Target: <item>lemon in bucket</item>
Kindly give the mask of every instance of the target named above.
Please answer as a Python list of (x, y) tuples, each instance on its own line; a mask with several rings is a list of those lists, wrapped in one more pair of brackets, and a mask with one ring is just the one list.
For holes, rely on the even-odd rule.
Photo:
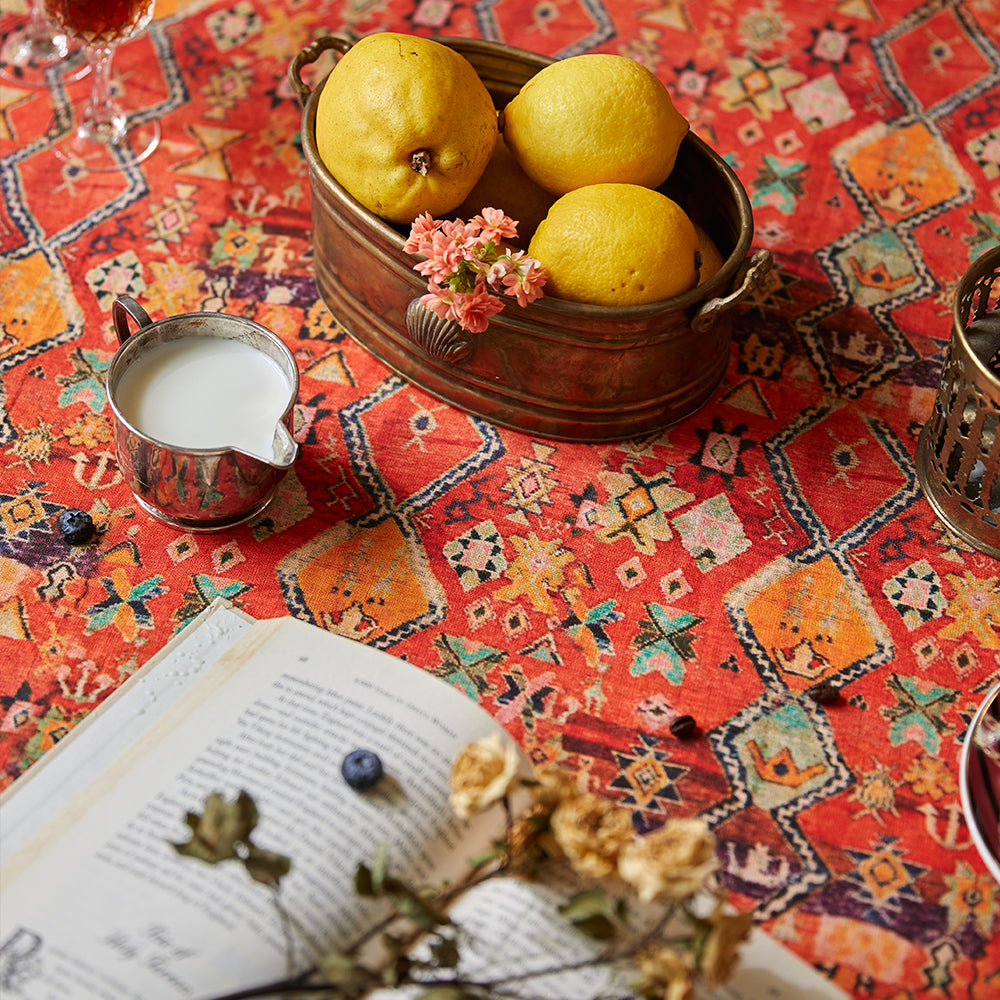
[(558, 199), (535, 231), (527, 252), (544, 266), (548, 276), (545, 294), (572, 301), (619, 307), (662, 301), (686, 292), (698, 284), (700, 261), (700, 242), (694, 225), (680, 206), (662, 193), (640, 185), (611, 183), (590, 185), (575, 189)]
[(674, 106), (667, 88), (650, 70), (629, 57), (604, 53), (590, 53), (569, 57), (550, 64), (527, 81), (504, 109), (502, 131), (506, 143), (526, 174), (541, 187), (557, 196), (589, 184), (617, 182), (657, 187), (671, 174), (681, 142), (690, 128), (687, 121)]
[(424, 211), (436, 216), (449, 213), (469, 195), (492, 156), (497, 136), (496, 112), (490, 94), (465, 56), (431, 39), (391, 32), (378, 32), (358, 40), (336, 64), (322, 89), (316, 111), (315, 138), (319, 156), (334, 178), (366, 209), (391, 222), (407, 224)]

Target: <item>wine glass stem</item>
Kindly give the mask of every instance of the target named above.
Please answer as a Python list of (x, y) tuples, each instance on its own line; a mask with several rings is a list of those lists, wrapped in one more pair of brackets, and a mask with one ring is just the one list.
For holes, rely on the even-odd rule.
[(29, 36), (32, 41), (45, 41), (51, 33), (50, 24), (44, 8), (44, 0), (33, 0), (30, 13)]
[(99, 141), (111, 144), (117, 144), (125, 135), (126, 115), (114, 98), (111, 80), (111, 65), (114, 52), (114, 47), (103, 45), (99, 46), (85, 45), (84, 52), (93, 74), (90, 101), (84, 111), (84, 120), (78, 124), (77, 131)]

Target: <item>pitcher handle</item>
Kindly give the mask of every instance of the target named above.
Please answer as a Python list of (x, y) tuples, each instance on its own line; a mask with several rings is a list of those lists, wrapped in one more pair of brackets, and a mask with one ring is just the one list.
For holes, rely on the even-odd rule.
[(760, 286), (772, 267), (772, 253), (765, 248), (757, 251), (745, 265), (739, 287), (729, 295), (719, 298), (714, 298), (704, 303), (692, 319), (691, 326), (696, 333), (704, 333), (712, 326), (719, 315), (740, 302)]
[(112, 316), (115, 329), (120, 345), (124, 343), (131, 335), (128, 322), (131, 317), (140, 329), (150, 325), (152, 320), (142, 306), (133, 298), (127, 295), (119, 295), (115, 300), (112, 307)]
[(345, 34), (333, 34), (318, 38), (308, 45), (295, 56), (289, 66), (287, 73), (289, 82), (301, 106), (305, 106), (312, 90), (301, 78), (301, 72), (303, 67), (316, 61), (325, 50), (334, 50), (345, 56), (356, 41)]

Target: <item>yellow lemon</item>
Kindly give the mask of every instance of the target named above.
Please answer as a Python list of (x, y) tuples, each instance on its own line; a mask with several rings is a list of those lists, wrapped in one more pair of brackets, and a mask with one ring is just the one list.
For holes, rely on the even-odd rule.
[(527, 251), (545, 267), (548, 277), (544, 293), (567, 300), (609, 306), (627, 306), (659, 301), (684, 293), (698, 284), (700, 255), (698, 232), (684, 211), (668, 197), (647, 187), (630, 184), (595, 184), (575, 189), (557, 200), (537, 229)]
[(500, 209), (517, 223), (517, 237), (505, 241), (517, 247), (526, 248), (535, 230), (555, 200), (554, 196), (538, 186), (524, 173), (503, 141), (503, 136), (499, 136), (491, 159), (473, 190), (455, 212), (457, 216), (467, 221), (487, 207)]
[(497, 115), (490, 94), (465, 56), (431, 39), (381, 31), (358, 40), (337, 63), (322, 88), (316, 110), (316, 144), (321, 159), (337, 181), (363, 206), (386, 220), (406, 225), (424, 211), (436, 217), (451, 212), (469, 194), (491, 157), (497, 136)]
[(687, 120), (676, 109), (664, 84), (648, 69), (629, 57), (591, 52), (567, 58), (548, 65), (526, 82), (504, 110), (502, 129), (505, 141), (526, 173), (542, 187), (558, 196), (584, 185), (613, 182), (638, 184), (656, 188), (670, 175), (681, 143), (689, 128)]
[(699, 238), (699, 245), (701, 257), (699, 284), (703, 284), (716, 273), (725, 264), (725, 258), (707, 232), (702, 226), (695, 222), (695, 228)]

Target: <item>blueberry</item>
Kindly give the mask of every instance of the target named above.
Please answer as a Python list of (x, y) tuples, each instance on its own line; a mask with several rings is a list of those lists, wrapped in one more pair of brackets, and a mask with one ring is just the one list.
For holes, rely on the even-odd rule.
[(671, 734), (680, 739), (688, 739), (694, 737), (697, 731), (697, 724), (695, 719), (690, 715), (679, 715), (670, 723), (669, 728)]
[(383, 775), (383, 768), (381, 760), (375, 752), (365, 749), (355, 749), (346, 755), (341, 766), (342, 775), (349, 786), (357, 790), (368, 790), (376, 785)]
[(838, 687), (827, 679), (814, 684), (807, 688), (805, 694), (818, 704), (823, 705), (831, 704), (837, 701), (840, 696)]
[(94, 536), (95, 526), (90, 514), (78, 509), (65, 509), (58, 516), (56, 524), (58, 530), (64, 541), (71, 545), (84, 545)]

